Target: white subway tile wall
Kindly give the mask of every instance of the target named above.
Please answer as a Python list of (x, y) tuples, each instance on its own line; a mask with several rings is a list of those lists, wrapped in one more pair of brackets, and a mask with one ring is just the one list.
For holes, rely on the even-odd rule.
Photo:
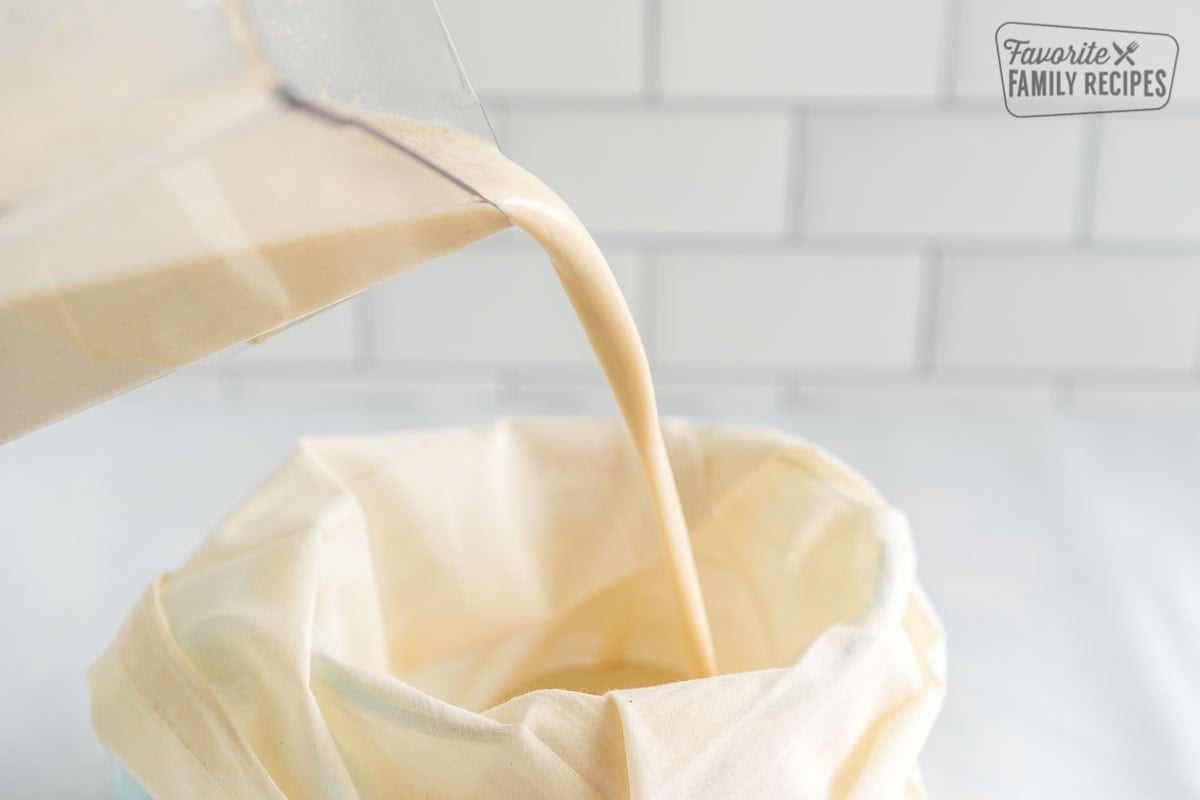
[(1072, 234), (1073, 201), (1078, 183), (1082, 121), (1078, 118), (1016, 119), (985, 113), (938, 113), (813, 115), (806, 129), (804, 190), (798, 223), (803, 235), (897, 236), (924, 239), (976, 237), (1034, 237), (1067, 238)]
[(477, 92), (517, 94), (560, 93), (573, 95), (613, 93), (636, 94), (641, 91), (644, 69), (643, 0), (606, 0), (602, 2), (563, 2), (559, 0), (507, 0), (503, 2), (448, 0), (439, 4), (459, 52), (467, 63), (469, 76)]
[(1069, 256), (1031, 257), (969, 256), (945, 260), (941, 277), (941, 303), (937, 323), (936, 365), (949, 367), (1161, 369), (1187, 371), (1195, 364), (1195, 346), (1200, 330), (1200, 258), (1134, 256), (1124, 257)]
[(924, 264), (920, 256), (779, 253), (771, 254), (663, 254), (655, 260), (652, 350), (662, 366), (682, 365), (712, 368), (838, 366), (893, 368), (911, 368), (915, 363)]
[[(477, 370), (494, 373), (517, 367), (560, 368), (588, 374), (597, 369), (585, 336), (559, 284), (553, 268), (545, 254), (533, 247), (516, 247), (506, 250), (476, 246), (420, 267), (367, 293), (364, 299), (371, 303), (371, 328), (377, 361), (422, 364), (428, 369)], [(637, 266), (631, 254), (610, 247), (606, 254), (632, 310), (638, 306)]]
[(1133, 238), (1150, 243), (1154, 241), (1195, 238), (1200, 231), (1200, 118), (1187, 118), (1171, 115), (1146, 118), (1135, 115), (1121, 115), (1101, 120), (1099, 132), (1099, 141), (1104, 160), (1095, 185), (1094, 236), (1105, 239)]
[(1031, 0), (961, 0), (960, 26), (956, 36), (957, 46), (954, 87), (957, 97), (990, 101), (997, 97), (1000, 86), (996, 53), (992, 41), (998, 25), (1010, 21), (1168, 33), (1180, 40), (1181, 48), (1172, 95), (1172, 105), (1200, 99), (1200, 63), (1189, 46), (1200, 32), (1200, 4), (1176, 0)]
[[(1200, 404), (1200, 59), (1189, 49), (1200, 36), (1200, 4), (1158, 0), (1135, 4), (1113, 0), (927, 0), (841, 4), (799, 0), (613, 0), (606, 2), (440, 0), (444, 15), (505, 152), (537, 173), (572, 204), (608, 253), (643, 330), (667, 411), (738, 416), (816, 405), (1060, 405), (1102, 403)], [(291, 391), (291, 381), (354, 387), (379, 385), (380, 396), (418, 407), (611, 412), (603, 382), (548, 262), (517, 235), (508, 233), (404, 275), (215, 366), (242, 391)], [(1181, 41), (1181, 53), (1171, 105), (1161, 112), (1018, 120), (1004, 113), (993, 35), (997, 26), (1010, 20), (1167, 32)]]
[(600, 112), (525, 112), (512, 109), (507, 118), (508, 140), (501, 143), (506, 153), (554, 187), (595, 234), (678, 235), (742, 234), (769, 237), (784, 233), (788, 175), (784, 169), (789, 148), (787, 115), (783, 113), (734, 115), (647, 110), (636, 114), (623, 110)]
[(903, 3), (876, 0), (848, 3), (832, 3), (819, 0), (744, 0), (738, 3), (688, 0), (661, 0), (660, 85), (663, 93), (708, 96), (719, 94), (796, 96), (840, 98), (851, 97), (933, 98), (938, 90), (943, 14), (947, 0), (919, 0)]

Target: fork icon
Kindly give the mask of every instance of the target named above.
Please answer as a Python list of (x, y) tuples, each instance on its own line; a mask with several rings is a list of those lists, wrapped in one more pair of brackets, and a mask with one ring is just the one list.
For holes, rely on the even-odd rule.
[(1133, 40), (1128, 44), (1124, 50), (1115, 42), (1112, 43), (1114, 49), (1117, 53), (1118, 57), (1113, 65), (1114, 67), (1122, 64), (1123, 62), (1128, 61), (1131, 66), (1137, 66), (1131, 56), (1138, 49), (1139, 45), (1137, 41)]

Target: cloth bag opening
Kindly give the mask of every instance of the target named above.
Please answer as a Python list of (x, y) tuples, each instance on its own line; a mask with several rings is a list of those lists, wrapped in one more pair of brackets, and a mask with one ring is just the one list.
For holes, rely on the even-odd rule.
[(624, 427), (615, 420), (521, 420), (468, 429), (304, 441), (290, 458), (229, 516), (178, 571), (155, 582), (91, 673), (94, 724), (103, 744), (153, 797), (424, 798), (871, 798), (923, 796), (915, 760), (942, 700), (945, 652), (940, 625), (915, 581), (915, 562), (907, 521), (855, 473), (818, 449), (778, 434), (669, 421), (664, 432), (686, 514), (722, 674), (685, 681), (687, 653), (658, 546), (647, 487)]

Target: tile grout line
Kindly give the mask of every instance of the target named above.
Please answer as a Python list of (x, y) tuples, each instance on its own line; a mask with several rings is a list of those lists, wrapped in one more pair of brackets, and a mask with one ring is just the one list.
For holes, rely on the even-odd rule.
[(936, 245), (929, 248), (924, 259), (919, 289), (918, 306), (919, 312), (914, 355), (914, 365), (916, 375), (927, 379), (935, 373), (938, 332), (938, 317), (940, 309), (944, 252)]
[[(1200, 313), (1198, 311), (1196, 329), (1193, 335), (1194, 339), (1193, 374), (1200, 378)], [(1200, 296), (1193, 295), (1193, 305), (1200, 305)]]
[(359, 372), (369, 372), (378, 357), (375, 339), (375, 298), (365, 292), (351, 300), (352, 326), (352, 350), (353, 354), (352, 365)]
[[(736, 97), (662, 98), (663, 51), (663, 0), (642, 0), (642, 93), (633, 112), (645, 112), (666, 104), (670, 110), (709, 103), (730, 113), (760, 113), (765, 110), (786, 114), (789, 124), (787, 163), (788, 184), (784, 199), (784, 236), (746, 243), (733, 239), (717, 241), (719, 247), (788, 248), (803, 244), (829, 248), (904, 249), (904, 245), (886, 237), (851, 237), (829, 242), (802, 239), (806, 164), (811, 114), (815, 113), (803, 98), (788, 97), (742, 100)], [(982, 252), (1040, 246), (1064, 254), (1085, 245), (1087, 253), (1108, 252), (1109, 244), (1093, 245), (1102, 125), (1098, 117), (1082, 120), (1079, 161), (1073, 208), (1071, 237), (1058, 243), (992, 243), (959, 236), (960, 248)], [(914, 380), (921, 381), (934, 374), (937, 340), (937, 321), (947, 248), (954, 250), (954, 242), (928, 242), (916, 235), (906, 244), (924, 255), (920, 274), (916, 339), (914, 346)], [(640, 295), (635, 307), (644, 314), (648, 355), (654, 364), (659, 350), (655, 307), (660, 282), (659, 251), (681, 241), (683, 250), (699, 251), (710, 247), (704, 234), (675, 236), (650, 232), (620, 239), (635, 245), (635, 282)], [(964, 9), (962, 0), (945, 0), (941, 15), (943, 27), (934, 106), (922, 106), (922, 113), (969, 113), (978, 99), (955, 100)], [(353, 357), (369, 374), (379, 362), (373, 330), (377, 310), (372, 301), (353, 311)], [(1069, 371), (1033, 379), (1050, 388), (1058, 402), (1069, 406), (1077, 400), (1077, 379)], [(490, 380), (501, 390), (519, 396), (524, 379), (522, 368), (489, 364)], [(588, 109), (594, 106), (587, 96), (516, 96), (516, 102), (544, 103), (552, 109)], [(775, 373), (771, 380), (786, 388), (794, 381), (797, 397), (806, 380), (802, 369), (788, 369)], [(850, 113), (873, 111), (858, 98), (834, 99), (828, 113), (839, 113), (837, 103), (846, 102)], [(1179, 246), (1186, 253), (1200, 252), (1200, 240), (1154, 245), (1169, 252)], [(221, 376), (235, 390), (252, 377), (235, 368)], [(745, 375), (717, 367), (717, 378), (729, 386), (745, 382)], [(598, 108), (613, 102), (624, 112), (626, 98), (600, 97), (593, 104)], [(1113, 247), (1114, 252), (1145, 253), (1145, 245), (1135, 243)], [(509, 94), (495, 100), (498, 115), (504, 116), (509, 107)], [(1200, 376), (1200, 326), (1196, 332), (1195, 372)], [(882, 106), (882, 113), (909, 113), (902, 107)], [(1148, 385), (1141, 377), (1124, 377), (1135, 387)], [(554, 374), (573, 381), (570, 371), (554, 367)], [(1190, 104), (1186, 113), (1196, 113)]]
[[(1010, 368), (978, 365), (943, 369), (931, 381), (902, 367), (824, 366), (779, 364), (750, 367), (734, 362), (699, 364), (672, 362), (657, 366), (662, 381), (705, 382), (724, 381), (732, 386), (781, 382), (799, 386), (832, 384), (877, 387), (947, 386), (1032, 388), (1047, 387), (1066, 376), (1072, 383), (1086, 386), (1131, 389), (1150, 387), (1163, 389), (1200, 388), (1200, 377), (1189, 368), (1155, 369), (1124, 368), (1051, 370), (1040, 368)], [(486, 382), (490, 384), (528, 380), (558, 380), (571, 383), (603, 383), (603, 377), (588, 363), (526, 363), (510, 360), (499, 363), (485, 360), (447, 364), (408, 359), (392, 359), (380, 363), (367, 374), (355, 373), (336, 361), (313, 364), (306, 359), (293, 359), (255, 365), (253, 369), (231, 369), (219, 375), (231, 388), (246, 383), (298, 380), (333, 381), (380, 380), (407, 384), (429, 382)]]
[(956, 105), (956, 96), (958, 73), (958, 61), (961, 43), (963, 0), (946, 0), (946, 4), (942, 17), (942, 48), (938, 72), (937, 100), (940, 107), (946, 108)]
[(642, 92), (642, 99), (649, 103), (656, 103), (662, 97), (662, 0), (642, 0), (643, 19), (642, 44), (643, 69), (642, 76), (643, 83)]
[(1078, 398), (1076, 382), (1069, 372), (1062, 372), (1051, 377), (1048, 381), (1052, 397), (1052, 407), (1057, 412), (1066, 412), (1078, 408)]
[[(636, 249), (644, 246), (675, 253), (787, 253), (801, 251), (815, 254), (860, 253), (903, 255), (921, 251), (931, 240), (922, 235), (900, 236), (865, 234), (843, 235), (808, 235), (798, 239), (772, 234), (727, 235), (691, 234), (617, 233), (602, 230), (593, 232), (602, 249)], [(959, 256), (1068, 256), (1079, 252), (1079, 244), (1068, 238), (1039, 240), (1010, 237), (1003, 240), (997, 238), (943, 237), (933, 239), (944, 253)], [(1089, 244), (1088, 255), (1122, 257), (1171, 258), (1200, 256), (1200, 240), (1150, 241), (1106, 239)], [(524, 242), (514, 241), (487, 246), (479, 252), (518, 252), (527, 246)]]
[[(801, 94), (753, 95), (721, 94), (665, 94), (658, 85), (653, 96), (647, 91), (624, 93), (543, 93), (497, 92), (481, 96), (489, 111), (501, 105), (522, 112), (642, 113), (651, 108), (667, 113), (756, 114), (782, 113), (798, 105), (823, 114), (854, 116), (980, 116), (1006, 120), (1012, 118), (988, 96), (956, 96), (949, 105), (941, 96), (939, 87), (931, 97), (918, 99), (904, 96), (828, 95)], [(1194, 120), (1200, 117), (1200, 100), (1178, 100), (1170, 105), (1170, 119), (1175, 120)], [(643, 83), (650, 77), (658, 84), (662, 81), (655, 68), (643, 68)], [(1095, 113), (1069, 116), (1093, 117)]]
[(522, 378), (520, 366), (503, 365), (491, 370), (491, 374), (488, 378), (494, 386), (497, 406), (502, 410), (519, 405), (522, 396), (524, 379)]
[(1087, 247), (1091, 245), (1094, 239), (1094, 220), (1101, 161), (1102, 122), (1099, 115), (1092, 115), (1082, 124), (1079, 164), (1079, 174), (1077, 180), (1073, 220), (1075, 238), (1078, 245)]
[(647, 244), (637, 251), (635, 263), (635, 275), (638, 292), (637, 314), (648, 362), (653, 369), (657, 364), (660, 350), (658, 339), (658, 323), (656, 310), (659, 287), (659, 261), (657, 249), (651, 244)]
[[(634, 248), (645, 243), (673, 252), (773, 253), (794, 251), (799, 248), (812, 253), (880, 253), (901, 254), (919, 252), (932, 240), (944, 252), (959, 255), (1064, 256), (1079, 252), (1078, 243), (1069, 237), (992, 236), (907, 234), (808, 234), (800, 241), (773, 234), (707, 234), (702, 232), (661, 234), (650, 232), (617, 232), (602, 229), (595, 231), (596, 239), (604, 246), (616, 248)], [(1089, 246), (1088, 253), (1092, 255), (1137, 256), (1156, 258), (1200, 255), (1200, 239), (1179, 239), (1170, 240), (1129, 239), (1125, 240), (1105, 239)]]
[(785, 368), (778, 373), (775, 379), (778, 385), (778, 393), (777, 404), (780, 410), (785, 413), (802, 410), (802, 388), (803, 382), (799, 370), (795, 368)]
[(805, 210), (805, 195), (811, 126), (809, 111), (801, 106), (796, 106), (790, 112), (788, 118), (788, 148), (786, 153), (785, 174), (787, 178), (784, 200), (784, 237), (786, 241), (794, 242), (803, 238), (803, 217)]

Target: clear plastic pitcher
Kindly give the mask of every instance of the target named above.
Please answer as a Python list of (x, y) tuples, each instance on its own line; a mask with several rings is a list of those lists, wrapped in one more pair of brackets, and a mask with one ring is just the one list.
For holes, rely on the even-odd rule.
[(490, 136), (487, 120), (464, 75), (433, 0), (250, 0), (244, 3), (185, 0), (20, 0), (0, 22), (0, 101), (6, 121), (0, 127), (0, 442), (11, 438), (222, 349), (268, 334), (396, 273), (502, 229), (509, 221), (469, 186), (362, 120), (362, 112), (443, 122), (476, 135)]

